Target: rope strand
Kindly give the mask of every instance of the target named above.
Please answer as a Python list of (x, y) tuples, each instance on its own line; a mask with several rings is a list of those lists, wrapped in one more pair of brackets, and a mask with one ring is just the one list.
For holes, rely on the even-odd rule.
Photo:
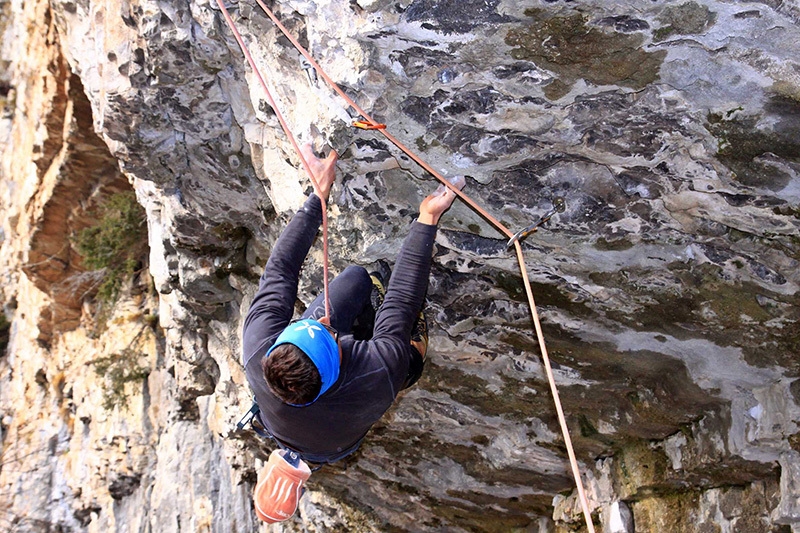
[(527, 297), (530, 304), (531, 314), (536, 331), (543, 362), (556, 409), (559, 422), (567, 451), (572, 472), (575, 479), (581, 507), (589, 532), (594, 533), (594, 527), (591, 517), (591, 512), (581, 478), (581, 474), (577, 461), (560, 399), (559, 393), (556, 385), (540, 321), (521, 246), (520, 240), (515, 240), (514, 244), (521, 271)]
[[(275, 25), (325, 81), (331, 89), (335, 92), (352, 108), (364, 118), (366, 122), (376, 124), (379, 122), (374, 119), (340, 88), (336, 82), (326, 73), (313, 57), (288, 30), (262, 0), (255, 0), (258, 4)], [(513, 236), (512, 232), (459, 189), (455, 187), (445, 178), (424, 161), (384, 128), (377, 130), (425, 170), (432, 175), (499, 230), (509, 238)]]
[[(520, 242), (514, 241), (515, 249), (538, 340), (542, 358), (568, 455), (570, 466), (575, 482), (582, 511), (589, 533), (595, 533), (590, 510), (573, 446), (551, 365), (527, 270), (526, 264)], [(428, 173), (432, 175), (509, 239), (515, 234), (464, 193), (456, 187), (385, 129), (376, 129)], [(371, 125), (378, 123), (354, 101), (334, 82), (309, 53), (285, 27), (262, 0), (255, 0), (276, 26), (333, 90)], [(276, 106), (267, 87), (234, 24), (221, 0), (216, 0), (253, 70), (256, 74), (286, 134), (290, 139), (312, 181), (315, 191), (319, 190), (314, 177)], [(328, 274), (327, 227), (326, 204), (318, 193), (323, 203), (323, 240), (324, 246), (326, 315), (328, 312), (327, 283)]]
[(328, 229), (327, 202), (322, 193), (315, 176), (304, 156), (298, 144), (275, 101), (262, 75), (243, 40), (222, 0), (216, 0), (224, 17), (252, 70), (266, 94), (267, 101), (275, 113), (284, 132), (297, 154), (305, 171), (310, 179), (313, 188), (321, 203), (322, 215), (323, 250), (323, 286), (325, 310), (325, 315), (330, 321), (330, 308), (328, 284), (329, 273), (328, 246)]

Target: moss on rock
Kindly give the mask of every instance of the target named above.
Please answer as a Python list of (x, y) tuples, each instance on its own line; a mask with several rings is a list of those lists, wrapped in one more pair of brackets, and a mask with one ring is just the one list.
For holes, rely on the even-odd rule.
[(773, 129), (764, 129), (758, 126), (760, 116), (737, 117), (732, 113), (723, 114), (713, 113), (707, 116), (708, 129), (718, 140), (717, 158), (732, 171), (734, 179), (744, 185), (774, 191), (780, 191), (788, 185), (792, 177), (771, 159), (775, 157), (795, 163), (800, 163), (800, 141), (797, 136), (800, 131), (800, 104), (792, 99), (783, 97), (774, 97), (769, 106), (779, 112), (781, 118)]
[(635, 89), (644, 88), (658, 79), (660, 67), (666, 55), (666, 51), (648, 52), (641, 49), (644, 39), (641, 35), (631, 34), (611, 33), (587, 24), (587, 18), (579, 13), (567, 16), (547, 16), (543, 10), (530, 9), (525, 12), (533, 20), (530, 24), (513, 29), (508, 32), (505, 43), (513, 47), (511, 55), (514, 59), (532, 61), (538, 66), (556, 73), (560, 81), (552, 82), (545, 91), (548, 98), (556, 99), (565, 94), (576, 80), (581, 79), (596, 85), (618, 85)]
[(656, 41), (661, 41), (673, 35), (688, 35), (701, 33), (712, 26), (716, 19), (716, 13), (710, 11), (708, 7), (693, 1), (674, 6), (667, 6), (657, 19), (663, 24), (653, 32), (653, 39)]

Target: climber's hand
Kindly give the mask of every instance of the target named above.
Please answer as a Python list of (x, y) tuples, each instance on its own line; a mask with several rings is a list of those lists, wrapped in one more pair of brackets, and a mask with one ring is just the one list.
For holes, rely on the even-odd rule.
[(335, 166), (338, 159), (338, 153), (332, 149), (328, 156), (323, 159), (317, 158), (313, 151), (312, 145), (310, 143), (301, 147), (301, 153), (308, 164), (316, 179), (319, 190), (317, 193), (321, 195), (324, 200), (327, 200), (332, 186), (335, 180)]
[[(420, 212), (418, 222), (431, 225), (437, 225), (441, 216), (452, 204), (457, 194), (443, 185), (440, 185), (435, 192), (426, 197), (422, 202), (420, 206)], [(451, 181), (456, 188), (462, 190), (466, 182), (463, 177), (457, 177)]]

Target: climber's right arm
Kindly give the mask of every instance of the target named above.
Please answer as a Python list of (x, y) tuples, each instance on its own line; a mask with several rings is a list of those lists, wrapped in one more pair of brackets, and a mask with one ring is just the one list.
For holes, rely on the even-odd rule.
[[(245, 319), (243, 338), (243, 355), (245, 365), (256, 354), (263, 354), (292, 319), (297, 292), (300, 269), (316, 236), (322, 220), (322, 208), (320, 199), (316, 193), (310, 196), (303, 206), (294, 216), (274, 246), (259, 283), (259, 287)], [(335, 179), (335, 166), (338, 156), (335, 150), (322, 160), (314, 155), (311, 144), (302, 147), (302, 155), (316, 178), (318, 192), (326, 201)]]
[(264, 352), (292, 319), (297, 292), (300, 270), (307, 254), (316, 237), (322, 218), (321, 203), (316, 195), (312, 194), (286, 227), (274, 246), (259, 282), (259, 287), (245, 319), (243, 335), (244, 363), (259, 352)]

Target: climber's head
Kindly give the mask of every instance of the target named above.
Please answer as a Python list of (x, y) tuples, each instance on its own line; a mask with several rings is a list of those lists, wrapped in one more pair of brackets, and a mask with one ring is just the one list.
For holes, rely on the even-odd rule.
[(340, 365), (338, 339), (335, 330), (313, 319), (306, 319), (291, 324), (280, 334), (275, 343), (267, 352), (262, 361), (262, 367), (265, 379), (272, 392), (285, 403), (295, 406), (305, 406), (312, 403), (329, 389), (338, 378)]

